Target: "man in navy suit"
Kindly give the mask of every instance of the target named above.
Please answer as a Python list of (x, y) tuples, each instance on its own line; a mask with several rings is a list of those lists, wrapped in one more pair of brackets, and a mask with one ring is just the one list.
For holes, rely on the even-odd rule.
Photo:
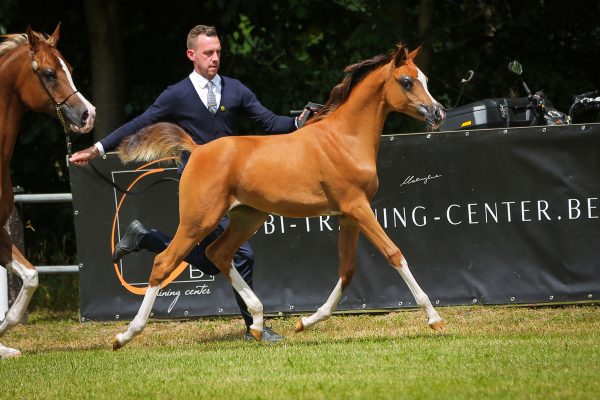
[[(189, 31), (187, 39), (187, 56), (194, 65), (194, 70), (188, 77), (164, 90), (155, 101), (144, 113), (120, 127), (89, 148), (73, 154), (69, 161), (77, 165), (86, 165), (92, 159), (116, 148), (124, 138), (153, 123), (166, 121), (176, 123), (189, 133), (198, 144), (204, 144), (221, 137), (233, 134), (234, 123), (239, 113), (244, 112), (254, 121), (262, 126), (265, 131), (273, 133), (286, 133), (297, 129), (297, 120), (291, 117), (279, 116), (264, 107), (257, 99), (253, 92), (237, 80), (218, 74), (221, 54), (221, 45), (215, 28), (211, 26), (199, 25)], [(113, 259), (116, 262), (126, 255), (144, 249), (157, 253), (162, 252), (171, 241), (171, 237), (157, 230), (146, 230), (139, 221), (133, 220), (122, 239), (115, 247)], [(206, 273), (212, 275), (218, 274), (219, 270), (205, 257), (205, 249), (224, 231), (229, 221), (225, 216), (216, 230), (206, 237), (184, 260)], [(245, 242), (234, 256), (234, 265), (251, 288), (254, 263), (254, 256), (249, 243)], [(239, 294), (233, 290), (247, 328), (244, 338), (250, 340), (254, 340), (247, 329), (252, 323), (252, 318)], [(276, 341), (285, 339), (266, 326), (261, 340)], [(188, 155), (181, 156), (184, 166)]]

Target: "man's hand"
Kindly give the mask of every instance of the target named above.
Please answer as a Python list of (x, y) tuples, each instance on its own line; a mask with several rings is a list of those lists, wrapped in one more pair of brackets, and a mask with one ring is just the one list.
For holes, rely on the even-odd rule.
[(83, 166), (89, 164), (90, 160), (96, 158), (99, 154), (99, 150), (94, 145), (90, 147), (75, 153), (69, 158), (69, 162), (79, 166)]
[(301, 114), (297, 117), (296, 118), (296, 125), (298, 129), (302, 128), (306, 122), (306, 121), (310, 115), (311, 111), (307, 108), (305, 108)]

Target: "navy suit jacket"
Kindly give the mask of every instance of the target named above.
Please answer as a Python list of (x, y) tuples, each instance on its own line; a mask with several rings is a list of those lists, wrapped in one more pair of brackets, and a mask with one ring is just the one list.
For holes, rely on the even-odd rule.
[(260, 124), (265, 131), (273, 133), (287, 133), (296, 129), (294, 118), (276, 115), (261, 104), (252, 91), (245, 86), (238, 80), (221, 76), (222, 90), (219, 108), (215, 115), (211, 114), (198, 95), (189, 77), (165, 89), (148, 109), (142, 114), (120, 127), (104, 138), (100, 140), (105, 152), (114, 150), (126, 136), (132, 135), (144, 127), (159, 122), (170, 122), (180, 125), (199, 144), (204, 144), (220, 137), (232, 135), (235, 121), (240, 112), (244, 112), (254, 121)]

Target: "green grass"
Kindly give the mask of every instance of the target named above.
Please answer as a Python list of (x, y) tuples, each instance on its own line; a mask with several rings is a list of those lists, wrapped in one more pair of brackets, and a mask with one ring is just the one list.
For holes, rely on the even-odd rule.
[(450, 307), (438, 309), (449, 324), (442, 333), (432, 331), (427, 327), (423, 313), (416, 310), (383, 314), (335, 316), (311, 330), (297, 335), (292, 332), (296, 317), (270, 319), (269, 324), (289, 338), (281, 344), (248, 343), (241, 340), (241, 319), (207, 319), (182, 322), (151, 322), (143, 334), (117, 353), (110, 346), (114, 334), (123, 330), (126, 323), (99, 323), (79, 324), (75, 318), (52, 318), (33, 314), (30, 325), (17, 327), (2, 338), (3, 344), (20, 348), (25, 353), (22, 358), (0, 362), (0, 399), (62, 398), (151, 399), (221, 398), (226, 399), (433, 399), (590, 399), (600, 397), (600, 308), (596, 306), (571, 306), (567, 307)]

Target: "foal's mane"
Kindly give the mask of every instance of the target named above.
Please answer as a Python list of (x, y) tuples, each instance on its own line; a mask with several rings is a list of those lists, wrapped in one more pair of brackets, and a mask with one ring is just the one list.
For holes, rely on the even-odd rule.
[(0, 56), (15, 48), (20, 46), (28, 42), (27, 36), (24, 34), (9, 34), (5, 35), (0, 35), (1, 37), (6, 39), (0, 43)]
[(402, 43), (398, 43), (396, 48), (386, 54), (381, 54), (369, 59), (358, 62), (347, 66), (344, 70), (345, 76), (341, 82), (333, 88), (326, 103), (307, 123), (315, 122), (325, 117), (336, 109), (347, 100), (353, 88), (369, 73), (374, 70), (391, 61), (395, 54), (400, 51), (404, 51), (405, 45)]
[[(23, 33), (18, 33), (16, 34), (6, 34), (0, 35), (0, 39), (1, 38), (5, 39), (0, 43), (0, 56), (1, 56), (11, 50), (27, 43), (28, 43), (28, 39), (27, 34)], [(38, 33), (33, 31), (31, 32), (41, 40), (45, 41), (49, 44), (47, 35)]]

